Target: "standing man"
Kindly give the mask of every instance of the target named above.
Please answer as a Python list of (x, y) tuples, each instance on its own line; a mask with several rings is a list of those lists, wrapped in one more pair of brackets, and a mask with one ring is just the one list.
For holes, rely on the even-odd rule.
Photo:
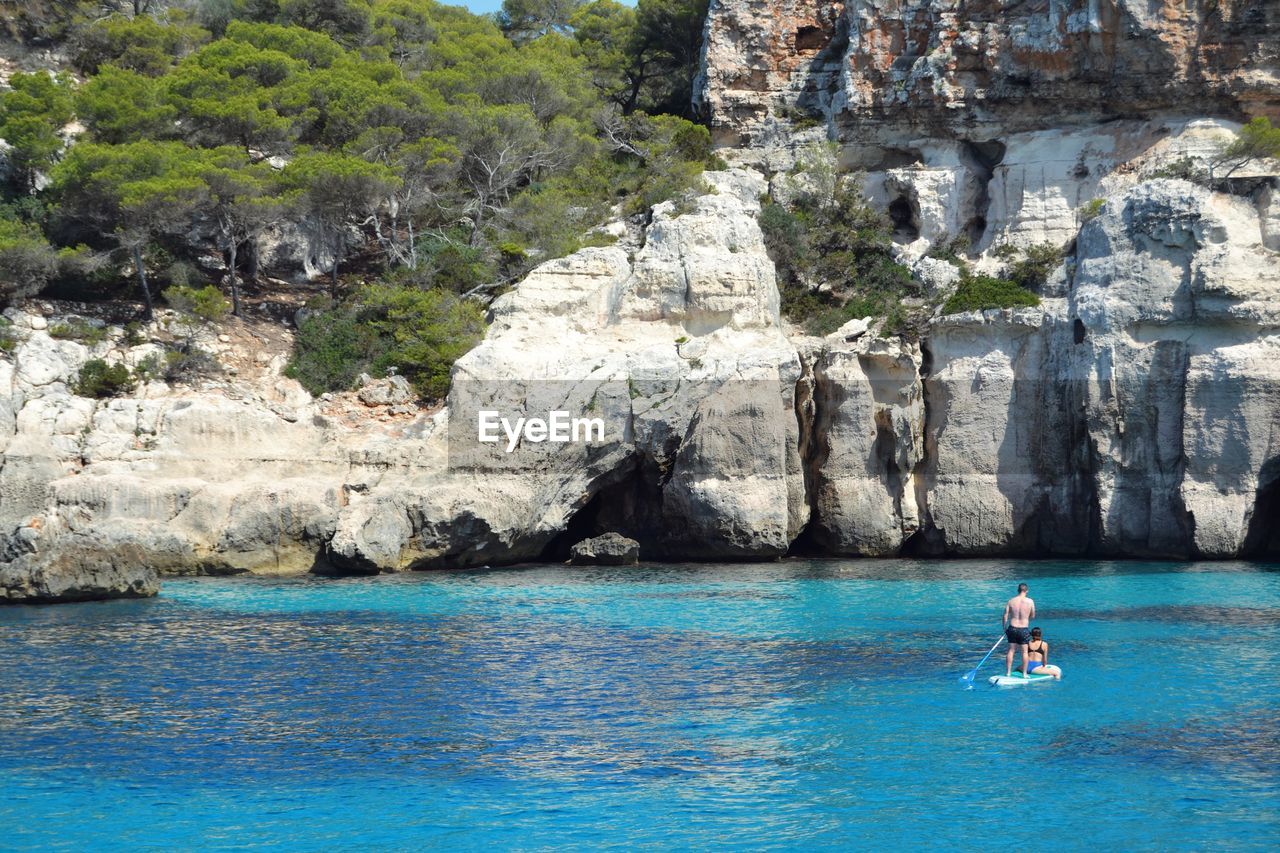
[(1022, 676), (1027, 678), (1028, 666), (1028, 644), (1030, 640), (1029, 623), (1035, 616), (1035, 605), (1033, 600), (1027, 596), (1028, 586), (1025, 582), (1018, 585), (1018, 594), (1007, 602), (1002, 618), (1002, 625), (1005, 629), (1005, 636), (1008, 642), (1006, 657), (1006, 678), (1011, 676), (1015, 647), (1021, 649), (1022, 661)]

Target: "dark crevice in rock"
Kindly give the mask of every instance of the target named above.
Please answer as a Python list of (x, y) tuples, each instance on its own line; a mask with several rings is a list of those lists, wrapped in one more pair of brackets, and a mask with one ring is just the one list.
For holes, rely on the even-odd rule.
[(1087, 398), (1088, 380), (1076, 379), (1069, 382), (1064, 389), (1064, 405), (1069, 414), (1068, 419), (1069, 435), (1067, 460), (1070, 494), (1076, 513), (1077, 524), (1076, 535), (1083, 540), (1082, 554), (1091, 555), (1097, 552), (1102, 530), (1102, 519), (1097, 484), (1097, 452), (1091, 437), (1085, 407)]
[(912, 243), (920, 237), (920, 215), (917, 201), (907, 195), (899, 195), (888, 204), (888, 213), (893, 225), (893, 238), (895, 242), (905, 244)]
[(892, 496), (895, 515), (900, 519), (902, 515), (902, 501), (903, 487), (902, 474), (898, 465), (898, 437), (893, 427), (891, 413), (885, 409), (878, 409), (874, 416), (876, 436), (872, 448), (872, 455), (882, 473), (881, 479), (887, 493)]
[(945, 537), (933, 522), (928, 502), (926, 475), (934, 452), (928, 428), (932, 415), (932, 406), (928, 380), (933, 368), (933, 355), (926, 337), (921, 337), (920, 344), (921, 359), (918, 372), (920, 380), (924, 437), (921, 456), (912, 472), (910, 487), (914, 489), (920, 526), (903, 543), (899, 550), (899, 556), (942, 556), (946, 553)]
[(909, 167), (923, 162), (922, 154), (918, 149), (885, 147), (881, 149), (879, 153), (880, 159), (869, 167), (869, 171), (886, 171), (892, 169)]
[(1264, 464), (1261, 470), (1253, 508), (1249, 517), (1246, 535), (1241, 555), (1250, 559), (1262, 559), (1273, 560), (1280, 559), (1280, 457), (1275, 457)]
[(664, 487), (671, 474), (670, 468), (646, 454), (618, 471), (579, 509), (569, 518), (562, 530), (548, 541), (541, 551), (540, 560), (560, 562), (570, 559), (572, 546), (583, 540), (607, 533), (617, 533), (640, 543), (640, 553), (647, 559), (683, 558), (680, 548), (687, 538), (676, 529), (677, 523), (667, 516), (664, 506)]
[(551, 539), (543, 549), (539, 559), (546, 562), (562, 562), (569, 559), (572, 546), (581, 541), (592, 538), (602, 532), (599, 528), (599, 518), (602, 507), (609, 499), (607, 493), (609, 489), (599, 491), (578, 511), (569, 519), (563, 530)]
[[(1171, 403), (1161, 414), (1172, 413), (1168, 428), (1160, 430), (1155, 437), (1157, 452), (1157, 468), (1164, 477), (1167, 484), (1171, 514), (1176, 528), (1176, 537), (1171, 541), (1154, 543), (1157, 553), (1167, 548), (1169, 556), (1180, 559), (1193, 559), (1200, 556), (1195, 541), (1195, 515), (1187, 508), (1181, 486), (1186, 480), (1187, 457), (1184, 442), (1184, 425), (1187, 409), (1187, 378), (1190, 366), (1190, 347), (1183, 341), (1156, 344), (1156, 357), (1159, 367), (1153, 366), (1158, 381), (1163, 381), (1167, 376), (1173, 387)], [(1166, 460), (1159, 453), (1165, 446), (1177, 446), (1177, 453)]]
[(987, 173), (992, 173), (996, 167), (1002, 163), (1006, 153), (1006, 144), (998, 139), (992, 139), (980, 142), (966, 141), (965, 146), (967, 154)]
[(802, 373), (795, 390), (795, 408), (799, 438), (798, 445), (806, 499), (809, 509), (808, 521), (792, 542), (788, 551), (788, 555), (822, 555), (828, 551), (818, 543), (818, 530), (822, 522), (819, 510), (818, 492), (821, 481), (821, 468), (828, 456), (827, 431), (822, 424), (827, 411), (824, 398), (829, 384), (823, 380), (821, 361), (825, 353), (817, 353), (811, 356), (801, 355)]
[(963, 229), (971, 244), (976, 247), (982, 241), (987, 229), (990, 204), (989, 185), (993, 177), (995, 168), (1003, 161), (1006, 151), (1006, 145), (998, 140), (990, 140), (983, 142), (965, 142), (963, 160), (976, 177), (978, 186), (974, 201), (974, 209)]
[(794, 48), (797, 52), (821, 49), (829, 40), (830, 36), (817, 26), (800, 26), (795, 33)]
[(366, 572), (351, 571), (335, 564), (328, 558), (327, 540), (319, 545), (311, 567), (307, 570), (307, 574), (328, 577), (343, 577), (367, 574)]

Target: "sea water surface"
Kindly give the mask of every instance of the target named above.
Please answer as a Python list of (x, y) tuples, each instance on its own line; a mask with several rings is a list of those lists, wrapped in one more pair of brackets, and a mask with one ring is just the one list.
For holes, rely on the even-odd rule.
[[(1263, 565), (1053, 562), (793, 561), (771, 564), (584, 569), (555, 566), (358, 579), (169, 579), (156, 600), (0, 609), (0, 847), (10, 849), (155, 847), (472, 849), (925, 847), (982, 849), (1030, 845), (1060, 849), (1277, 849), (1280, 845), (1280, 567)], [(1003, 646), (969, 691), (959, 679), (997, 639), (1002, 606), (1020, 579), (1028, 582), (1062, 682), (1010, 691), (988, 688), (984, 677), (1003, 671)]]

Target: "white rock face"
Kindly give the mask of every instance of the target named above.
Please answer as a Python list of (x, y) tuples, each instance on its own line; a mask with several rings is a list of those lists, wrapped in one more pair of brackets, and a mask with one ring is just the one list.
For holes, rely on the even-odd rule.
[(1274, 251), (1280, 252), (1280, 191), (1269, 184), (1258, 192), (1258, 208), (1260, 220), (1262, 242), (1265, 247)]
[(921, 521), (915, 486), (915, 472), (923, 457), (925, 420), (923, 389), (919, 377), (920, 355), (918, 346), (862, 334), (849, 342), (843, 329), (823, 341), (821, 347), (811, 354), (813, 415), (809, 427), (808, 467), (814, 519), (808, 531), (813, 545), (829, 553), (855, 555), (893, 555), (919, 529)]
[(1073, 239), (1081, 224), (1081, 208), (1102, 194), (1099, 188), (1102, 179), (1150, 145), (1163, 125), (1138, 122), (1119, 122), (1097, 127), (1058, 129), (1013, 135), (1005, 140), (1005, 154), (994, 170), (987, 192), (990, 200), (987, 215), (988, 227), (979, 245), (982, 249), (1000, 243), (1023, 247), (1047, 242), (1060, 247)]
[(1093, 453), (1102, 548), (1119, 551), (1181, 554), (1190, 549), (1207, 556), (1233, 556), (1246, 544), (1259, 492), (1270, 487), (1280, 443), (1280, 365), (1274, 358), (1280, 335), (1280, 257), (1262, 246), (1257, 208), (1242, 199), (1210, 193), (1183, 181), (1162, 180), (1140, 185), (1082, 230), (1073, 306), (1085, 336), (1072, 360), (1085, 394), (1083, 402)]
[[(456, 364), (447, 410), (399, 414), (402, 386), (379, 379), (363, 402), (315, 401), (281, 374), (282, 356), (242, 358), (242, 375), (187, 388), (152, 381), (128, 397), (99, 401), (72, 394), (80, 366), (91, 356), (135, 366), (158, 345), (128, 346), (119, 326), (93, 347), (52, 338), (25, 312), (9, 310), (17, 350), (0, 362), (0, 589), (21, 600), (147, 594), (155, 585), (146, 572), (380, 571), (566, 558), (573, 543), (608, 530), (637, 540), (645, 558), (761, 559), (801, 548), (846, 555), (1089, 553), (1227, 557), (1276, 549), (1280, 517), (1280, 256), (1265, 246), (1270, 200), (1217, 194), (1179, 180), (1129, 181), (1078, 234), (1076, 255), (1060, 274), (1063, 294), (1033, 309), (997, 310), (938, 318), (919, 343), (879, 337), (876, 324), (854, 319), (828, 338), (787, 338), (778, 315), (778, 292), (756, 220), (764, 178), (748, 169), (708, 174), (712, 192), (684, 205), (660, 205), (634, 256), (618, 247), (588, 249), (543, 265), (494, 305), (486, 340)], [(526, 425), (494, 444), (477, 441), (484, 410), (515, 419), (561, 412), (602, 425), (591, 441), (556, 443)], [(205, 344), (235, 359), (238, 345), (207, 332)]]
[(1084, 548), (1085, 540), (1073, 539), (1072, 484), (1067, 456), (1072, 432), (1064, 385), (1056, 372), (1055, 353), (1063, 346), (1060, 330), (1066, 326), (1062, 304), (1048, 299), (1042, 308), (992, 310), (941, 319), (927, 341), (934, 364), (924, 387), (928, 404), (928, 443), (923, 480), (931, 524), (931, 549), (964, 554), (1051, 551), (1070, 553)]
[[(591, 500), (607, 490), (599, 524), (638, 540), (645, 555), (769, 557), (783, 554), (808, 520), (792, 396), (802, 365), (780, 329), (774, 271), (755, 220), (766, 184), (758, 174), (740, 170), (706, 176), (714, 192), (699, 198), (687, 213), (670, 202), (657, 207), (643, 247), (632, 261), (620, 248), (589, 249), (543, 265), (492, 307), (494, 322), (486, 341), (458, 362), (449, 401), (449, 430), (440, 430), (438, 455), (448, 466), (433, 472), (429, 490), (407, 490), (398, 475), (374, 484), (341, 517), (330, 553), (342, 565), (468, 564), (537, 557)], [(478, 414), (487, 409), (514, 416), (558, 409), (579, 417), (598, 416), (605, 424), (605, 440), (592, 446), (523, 444), (513, 455), (476, 444)]]
[[(313, 566), (321, 543), (331, 535), (341, 498), (341, 480), (349, 469), (331, 427), (314, 411), (301, 420), (293, 406), (311, 399), (289, 379), (263, 377), (284, 387), (252, 387), (219, 381), (204, 390), (173, 388), (156, 381), (140, 387), (141, 397), (95, 400), (71, 394), (81, 366), (90, 356), (134, 366), (160, 349), (152, 343), (129, 347), (119, 326), (94, 347), (52, 338), (37, 324), (14, 322), (19, 342), (12, 360), (0, 362), (0, 420), (5, 425), (0, 486), (0, 547), (23, 541), (32, 547), (21, 577), (27, 598), (48, 597), (55, 588), (63, 598), (97, 597), (79, 567), (89, 563), (117, 573), (123, 595), (151, 588), (120, 567), (142, 560), (149, 571), (303, 571)], [(60, 572), (78, 581), (62, 585), (54, 575)], [(211, 349), (218, 336), (206, 335), (205, 347)], [(95, 547), (106, 557), (88, 559)], [(10, 319), (25, 316), (10, 309)]]

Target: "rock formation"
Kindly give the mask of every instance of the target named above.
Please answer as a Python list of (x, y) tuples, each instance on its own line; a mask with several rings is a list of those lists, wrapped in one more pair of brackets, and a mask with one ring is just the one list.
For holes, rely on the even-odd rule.
[(1000, 2), (841, 0), (712, 0), (706, 29), (703, 69), (694, 93), (721, 144), (745, 148), (764, 148), (814, 124), (830, 127), (838, 138), (875, 148), (879, 157), (891, 157), (895, 146), (923, 136), (984, 143), (1018, 133), (1194, 109), (1201, 115), (1280, 117), (1280, 6), (1272, 0), (1227, 0), (1209, 5), (1127, 0), (1072, 0), (1010, 4)]
[(639, 543), (616, 533), (607, 533), (578, 543), (571, 547), (571, 562), (576, 565), (603, 565), (607, 566), (632, 565), (638, 562), (640, 552)]
[[(91, 357), (133, 366), (157, 351), (155, 342), (133, 343), (106, 317), (106, 339), (88, 346), (49, 335), (61, 307), (8, 309), (15, 346), (0, 362), (0, 600), (53, 600), (155, 592), (152, 572), (375, 572), (569, 558), (572, 545), (607, 531), (632, 538), (648, 559), (770, 559), (794, 551), (836, 555), (1077, 555), (1227, 557), (1280, 553), (1280, 181), (1276, 164), (1254, 163), (1216, 191), (1159, 174), (1186, 158), (1201, 162), (1232, 137), (1232, 117), (1276, 111), (1276, 3), (1225, 3), (1206, 17), (1164, 4), (997, 5), (768, 3), (721, 0), (712, 5), (701, 99), (735, 169), (706, 174), (708, 192), (690, 203), (658, 205), (642, 232), (544, 264), (494, 304), (487, 339), (457, 363), (446, 408), (433, 412), (406, 402), (403, 381), (370, 378), (359, 392), (316, 401), (281, 374), (288, 334), (246, 327), (227, 343), (206, 329), (200, 341), (235, 369), (191, 384), (150, 383), (131, 396), (97, 402), (71, 392), (80, 366)], [(930, 246), (961, 235), (972, 241), (979, 269), (993, 265), (992, 248), (1051, 242), (1068, 252), (1042, 291), (1040, 307), (935, 317), (919, 342), (882, 336), (874, 321), (857, 320), (824, 339), (801, 335), (781, 318), (774, 271), (756, 221), (762, 194), (785, 195), (801, 177), (787, 171), (816, 136), (838, 140), (841, 162), (864, 171), (867, 196), (894, 215), (901, 256), (940, 293), (955, 281), (954, 267), (923, 255)], [(480, 442), (484, 417), (551, 417), (558, 411), (602, 426), (585, 441), (549, 442), (546, 424)], [(168, 317), (149, 336), (175, 334)]]

